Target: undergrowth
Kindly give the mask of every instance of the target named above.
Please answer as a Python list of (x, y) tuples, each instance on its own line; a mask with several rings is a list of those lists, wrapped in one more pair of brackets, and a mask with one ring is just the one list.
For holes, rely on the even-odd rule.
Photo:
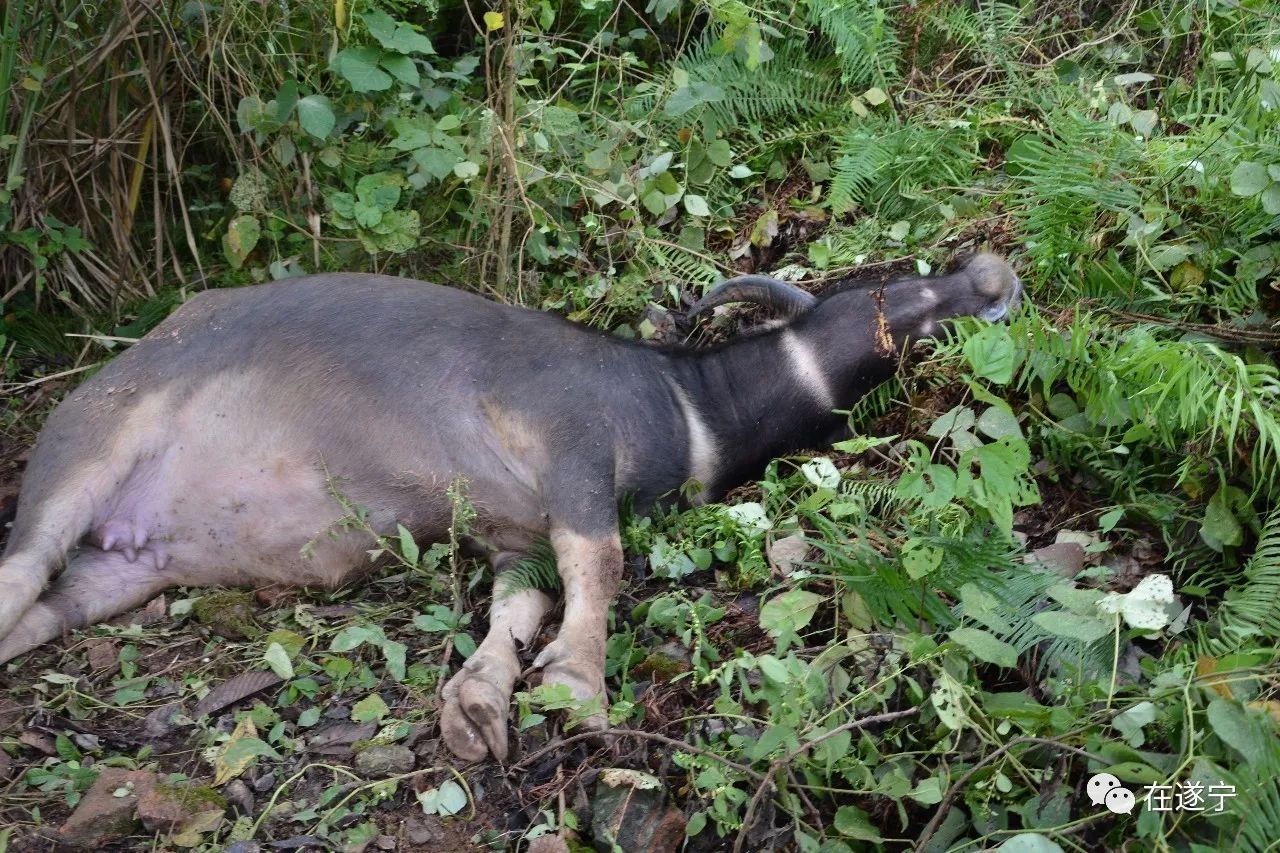
[[(193, 291), (313, 272), (364, 269), (426, 277), (561, 313), (629, 337), (667, 339), (670, 315), (734, 270), (763, 270), (808, 282), (941, 270), (956, 256), (984, 248), (1009, 256), (1028, 288), (1028, 303), (1003, 327), (961, 322), (850, 413), (853, 437), (822, 457), (782, 459), (727, 503), (628, 519), (623, 541), (639, 574), (615, 611), (609, 646), (610, 724), (688, 745), (591, 753), (658, 776), (687, 824), (687, 850), (1273, 850), (1280, 833), (1280, 325), (1280, 15), (1268, 2), (1008, 3), (775, 2), (503, 4), (305, 1), (157, 10), (143, 41), (76, 7), (40, 39), (0, 41), (3, 269), (0, 333), (8, 435), (20, 435), (65, 385), (150, 328)], [(226, 644), (209, 635), (181, 676), (137, 664), (189, 626), (96, 630), (119, 650), (109, 678), (85, 671), (82, 646), (16, 670), (15, 691), (81, 726), (155, 710), (161, 695), (195, 700), (235, 669), (273, 670), (283, 683), (251, 708), (181, 725), (208, 757), (239, 750), (249, 776), (296, 770), (299, 792), (267, 782), (271, 802), (292, 801), (291, 817), (232, 816), (181, 838), (197, 850), (304, 835), (353, 850), (377, 838), (396, 803), (443, 819), (479, 806), (500, 786), (437, 767), (358, 786), (333, 767), (302, 761), (322, 706), (335, 706), (390, 745), (431, 724), (441, 679), (476, 647), (481, 571), (449, 549), (420, 550), (406, 532), (383, 548), (399, 572), (374, 586), (371, 605), (317, 618), (356, 600), (351, 590), (274, 608), (271, 633)], [(48, 192), (64, 163), (40, 129), (89, 97), (127, 116), (139, 171), (78, 160), (131, 222), (82, 216), (83, 198)], [(0, 747), (30, 765), (2, 800), (4, 822), (30, 829), (78, 798), (104, 765), (159, 761), (64, 734), (47, 757), (5, 734)], [(523, 801), (471, 828), (483, 843), (514, 849), (540, 834), (591, 835), (571, 772), (542, 776), (532, 762)], [(530, 748), (569, 698), (542, 687), (519, 694), (517, 725)], [(111, 64), (162, 85), (160, 106), (110, 78), (81, 92), (71, 81)], [(1105, 771), (1138, 798), (1129, 814), (1089, 798), (1088, 779)], [(509, 586), (555, 587), (548, 553), (516, 566)], [(35, 8), (6, 6), (4, 32), (12, 37)], [(166, 259), (175, 276), (140, 272), (148, 252)], [(157, 215), (141, 217), (143, 175)]]

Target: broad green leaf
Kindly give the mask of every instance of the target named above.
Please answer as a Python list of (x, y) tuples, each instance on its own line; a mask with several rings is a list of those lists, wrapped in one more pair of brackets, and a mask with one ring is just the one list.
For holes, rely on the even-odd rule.
[(408, 251), (416, 247), (420, 231), (420, 213), (416, 210), (392, 210), (382, 215), (379, 222), (367, 232), (360, 232), (359, 236), (367, 251), (371, 253), (383, 252), (400, 253)]
[(1230, 506), (1228, 490), (1224, 486), (1216, 492), (1207, 505), (1200, 529), (1202, 539), (1211, 547), (1218, 551), (1222, 551), (1224, 547), (1233, 547), (1241, 545), (1243, 541), (1243, 529)]
[(1009, 838), (996, 849), (1002, 853), (1064, 853), (1063, 848), (1046, 836), (1036, 833), (1020, 833)]
[(244, 262), (255, 247), (261, 235), (261, 227), (256, 217), (249, 215), (241, 215), (233, 219), (229, 224), (227, 232), (223, 237), (222, 242), (225, 256), (234, 269), (242, 268)]
[(351, 719), (356, 722), (380, 722), (389, 712), (389, 708), (379, 694), (374, 693), (356, 703), (352, 708)]
[(1122, 87), (1142, 83), (1151, 82), (1155, 80), (1154, 76), (1145, 72), (1133, 72), (1115, 75), (1113, 79), (1116, 85)]
[(453, 168), (453, 173), (459, 178), (466, 180), (479, 176), (480, 168), (478, 164), (469, 160), (465, 160), (455, 164)]
[(957, 628), (949, 633), (950, 639), (968, 649), (980, 660), (1007, 668), (1014, 668), (1017, 664), (1017, 652), (1013, 646), (997, 638), (989, 632), (972, 628)]
[(669, 206), (666, 199), (666, 195), (660, 190), (655, 188), (645, 193), (641, 200), (645, 208), (651, 213), (656, 216), (660, 216), (665, 213)]
[(504, 16), (502, 12), (494, 11), (486, 11), (483, 16), (487, 31), (491, 32), (503, 29), (505, 22)]
[(693, 82), (678, 88), (668, 99), (664, 109), (666, 115), (673, 118), (683, 115), (698, 106), (724, 100), (725, 96), (724, 90), (717, 86), (704, 82)]
[(1268, 742), (1274, 736), (1265, 730), (1269, 727), (1260, 715), (1256, 719), (1237, 702), (1218, 697), (1209, 704), (1206, 713), (1210, 726), (1218, 737), (1236, 751), (1250, 764), (1261, 764), (1265, 762), (1269, 753)]
[(392, 86), (392, 77), (377, 66), (383, 55), (378, 49), (366, 46), (344, 48), (335, 56), (331, 65), (332, 70), (347, 81), (354, 91), (360, 92), (384, 91)]
[(397, 528), (400, 551), (405, 560), (411, 564), (417, 566), (419, 559), (419, 548), (411, 532), (402, 525), (397, 524)]
[(271, 642), (264, 653), (264, 660), (276, 675), (285, 681), (294, 678), (294, 671), (289, 654), (279, 642)]
[(1154, 721), (1157, 715), (1157, 708), (1152, 702), (1143, 701), (1116, 715), (1112, 720), (1112, 724), (1122, 735), (1128, 745), (1136, 749), (1142, 746), (1145, 741), (1144, 726)]
[(722, 139), (717, 139), (707, 146), (706, 153), (709, 160), (715, 165), (721, 167), (728, 167), (732, 162), (733, 154), (730, 146), (728, 142)]
[(387, 640), (382, 647), (388, 673), (397, 681), (403, 681), (406, 674), (406, 659), (407, 649), (405, 645), (395, 641)]
[(1261, 199), (1263, 208), (1266, 213), (1273, 215), (1280, 215), (1280, 182), (1273, 182), (1262, 192)]
[(1005, 325), (991, 325), (980, 330), (965, 341), (963, 353), (977, 375), (1000, 385), (1007, 384), (1012, 378), (1016, 360), (1016, 346)]
[(935, 438), (943, 438), (952, 433), (958, 431), (968, 430), (974, 426), (976, 420), (973, 410), (967, 406), (957, 405), (947, 412), (939, 416), (929, 427), (926, 434)]
[(325, 139), (333, 129), (336, 123), (335, 116), (329, 99), (322, 95), (314, 94), (302, 98), (298, 101), (297, 108), (299, 123), (303, 130), (317, 139)]
[(925, 545), (916, 540), (909, 540), (903, 550), (901, 556), (902, 564), (908, 575), (912, 580), (917, 580), (929, 574), (940, 566), (943, 555), (942, 550), (931, 546)]
[(1141, 110), (1134, 113), (1130, 119), (1130, 124), (1137, 133), (1144, 137), (1150, 137), (1157, 126), (1159, 122), (1158, 114), (1153, 110)]
[(424, 813), (429, 815), (450, 816), (458, 814), (466, 807), (468, 801), (466, 793), (456, 781), (449, 779), (436, 788), (429, 789), (416, 795), (418, 801)]
[(244, 772), (257, 757), (265, 756), (276, 758), (280, 757), (276, 750), (258, 738), (256, 728), (251, 718), (246, 716), (237, 725), (229, 738), (223, 745), (214, 761), (214, 786), (220, 786)]
[(964, 706), (965, 694), (963, 686), (958, 682), (945, 669), (940, 671), (938, 679), (930, 696), (930, 700), (941, 722), (952, 730), (959, 730), (965, 727), (969, 721), (968, 714)]
[(374, 626), (351, 626), (340, 631), (331, 642), (330, 650), (336, 652), (344, 652), (352, 650), (367, 642), (380, 646), (386, 639), (381, 629)]
[(380, 66), (388, 71), (402, 83), (410, 87), (417, 87), (420, 83), (420, 76), (416, 65), (410, 57), (397, 54), (385, 54), (380, 60)]
[(407, 23), (394, 21), (385, 11), (375, 10), (363, 14), (363, 19), (371, 35), (387, 50), (402, 54), (416, 53), (431, 54), (435, 52), (429, 38), (417, 32)]
[(1231, 190), (1235, 195), (1248, 197), (1259, 194), (1271, 184), (1271, 179), (1264, 164), (1253, 161), (1243, 161), (1236, 166), (1230, 177)]
[(997, 439), (1008, 436), (1024, 437), (1017, 419), (1009, 410), (997, 406), (991, 406), (978, 418), (976, 426), (979, 431), (991, 438)]
[(869, 817), (865, 811), (854, 806), (846, 805), (838, 808), (834, 817), (834, 827), (844, 837), (873, 842), (878, 842), (883, 840), (878, 831), (871, 823)]
[(710, 215), (710, 211), (705, 198), (699, 195), (686, 194), (683, 198), (684, 205), (687, 212), (694, 216), (702, 217)]
[(460, 632), (454, 636), (453, 641), (454, 647), (461, 657), (465, 659), (469, 658), (477, 651), (477, 644), (470, 634), (464, 632)]
[(1101, 619), (1084, 616), (1064, 610), (1052, 610), (1038, 613), (1031, 617), (1035, 624), (1052, 634), (1086, 643), (1092, 643), (1110, 634), (1114, 626)]
[(455, 172), (454, 168), (459, 162), (457, 155), (443, 149), (434, 147), (427, 147), (413, 151), (413, 159), (421, 169), (437, 180), (442, 180)]
[(793, 589), (771, 599), (761, 607), (759, 615), (760, 626), (775, 637), (785, 633), (796, 633), (810, 622), (822, 600), (822, 596), (802, 589)]

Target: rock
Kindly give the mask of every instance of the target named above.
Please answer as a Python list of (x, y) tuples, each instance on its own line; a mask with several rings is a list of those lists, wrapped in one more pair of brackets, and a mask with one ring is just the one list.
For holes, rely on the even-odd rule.
[(208, 627), (215, 633), (231, 639), (255, 639), (263, 633), (263, 629), (256, 623), (252, 593), (235, 590), (218, 590), (203, 595), (193, 604), (192, 613), (196, 621)]
[(253, 816), (256, 799), (254, 793), (242, 779), (234, 779), (223, 787), (222, 794), (230, 806), (235, 809), (237, 813), (243, 816)]
[(600, 771), (592, 801), (592, 834), (596, 844), (605, 849), (619, 848), (626, 853), (675, 853), (684, 841), (686, 821), (682, 813), (669, 804), (661, 782), (649, 774), (632, 770), (612, 768)]
[(237, 841), (226, 847), (223, 853), (260, 853), (261, 847), (256, 841)]
[(98, 847), (132, 834), (138, 827), (137, 810), (140, 796), (155, 787), (156, 779), (154, 774), (144, 771), (129, 771), (118, 768), (107, 768), (102, 771), (57, 833), (59, 843), (82, 848)]
[(570, 853), (570, 849), (564, 839), (556, 835), (545, 835), (532, 840), (529, 844), (527, 848), (528, 853)]
[(354, 742), (370, 740), (377, 733), (378, 727), (375, 723), (358, 724), (349, 722), (342, 722), (323, 726), (307, 737), (306, 746), (307, 751), (327, 755), (343, 756), (351, 754)]
[(414, 816), (410, 818), (405, 825), (406, 833), (410, 842), (416, 845), (423, 845), (438, 844), (444, 840), (445, 836), (437, 824), (428, 823), (423, 817)]
[(37, 750), (47, 756), (53, 756), (57, 754), (55, 738), (46, 732), (34, 729), (27, 729), (18, 738), (20, 743)]
[(100, 639), (89, 642), (87, 657), (90, 668), (95, 672), (99, 671), (114, 670), (118, 663), (118, 646), (115, 641), (108, 639)]
[(656, 683), (666, 682), (680, 674), (688, 671), (692, 668), (690, 652), (679, 642), (667, 642), (656, 648), (632, 669), (632, 675), (637, 678), (647, 678)]
[(175, 785), (156, 783), (148, 789), (140, 792), (138, 798), (138, 815), (148, 832), (169, 834), (180, 833), (186, 828), (198, 825), (207, 825), (212, 815), (221, 816), (227, 808), (227, 800), (210, 786), (197, 784)]
[(143, 722), (142, 735), (147, 741), (158, 741), (163, 740), (173, 734), (175, 725), (175, 717), (183, 711), (183, 705), (179, 702), (173, 702), (162, 706), (149, 713)]
[(1057, 542), (1056, 543), (1036, 550), (1024, 559), (1029, 564), (1039, 564), (1051, 571), (1067, 579), (1073, 578), (1084, 568), (1085, 558), (1084, 548), (1077, 542)]
[(416, 757), (412, 751), (402, 744), (371, 746), (357, 754), (355, 760), (356, 767), (367, 776), (386, 776), (412, 771), (416, 764)]
[(1101, 559), (1098, 550), (1090, 551), (1102, 543), (1100, 539), (1094, 532), (1078, 530), (1059, 530), (1055, 537), (1055, 544), (1075, 543), (1087, 552), (1087, 562), (1095, 566)]
[(789, 575), (793, 569), (804, 561), (809, 549), (809, 544), (803, 535), (798, 532), (773, 541), (767, 546), (766, 551), (769, 561), (778, 572), (785, 576)]

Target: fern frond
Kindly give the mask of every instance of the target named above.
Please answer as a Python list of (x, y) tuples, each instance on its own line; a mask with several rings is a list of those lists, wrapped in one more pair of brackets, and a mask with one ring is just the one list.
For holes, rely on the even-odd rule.
[(502, 596), (506, 597), (521, 591), (532, 589), (548, 591), (559, 591), (560, 583), (555, 554), (549, 542), (543, 538), (535, 541), (527, 553), (512, 566), (501, 573), (503, 581)]
[(840, 65), (843, 82), (859, 91), (874, 84), (882, 84), (897, 78), (901, 47), (896, 34), (887, 17), (885, 8), (875, 1), (857, 0), (810, 0), (806, 4), (808, 22), (830, 41)]
[(1239, 648), (1246, 641), (1255, 640), (1275, 641), (1280, 639), (1280, 532), (1280, 509), (1275, 509), (1268, 518), (1257, 546), (1243, 569), (1243, 582), (1228, 590), (1209, 630), (1203, 630), (1196, 644), (1199, 655), (1219, 656)]

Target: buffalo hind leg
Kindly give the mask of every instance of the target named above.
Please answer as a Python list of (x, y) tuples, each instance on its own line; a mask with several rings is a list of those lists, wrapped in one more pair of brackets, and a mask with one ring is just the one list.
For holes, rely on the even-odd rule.
[[(534, 662), (534, 667), (543, 669), (543, 683), (568, 685), (575, 699), (586, 700), (604, 696), (604, 675), (606, 652), (608, 611), (620, 584), (623, 567), (623, 555), (616, 523), (605, 530), (588, 536), (564, 527), (553, 529), (551, 539), (564, 592), (564, 618), (556, 638), (543, 649)], [(587, 718), (582, 724), (589, 729), (605, 728), (607, 721), (602, 711)]]
[(142, 605), (173, 583), (172, 579), (154, 566), (151, 560), (144, 558), (131, 563), (122, 552), (87, 549), (73, 555), (66, 568), (32, 606), (25, 611), (11, 631), (0, 640), (0, 664), (57, 638), (70, 630), (98, 623)]
[(547, 595), (535, 588), (511, 589), (502, 570), (520, 558), (519, 554), (505, 553), (492, 560), (495, 570), (489, 632), (475, 652), (446, 685), (443, 692), (445, 703), (441, 713), (441, 732), (446, 745), (460, 758), (477, 762), (489, 754), (499, 761), (505, 760), (508, 750), (508, 722), (511, 698), (515, 682), (521, 671), (517, 651), (532, 641), (551, 603)]

